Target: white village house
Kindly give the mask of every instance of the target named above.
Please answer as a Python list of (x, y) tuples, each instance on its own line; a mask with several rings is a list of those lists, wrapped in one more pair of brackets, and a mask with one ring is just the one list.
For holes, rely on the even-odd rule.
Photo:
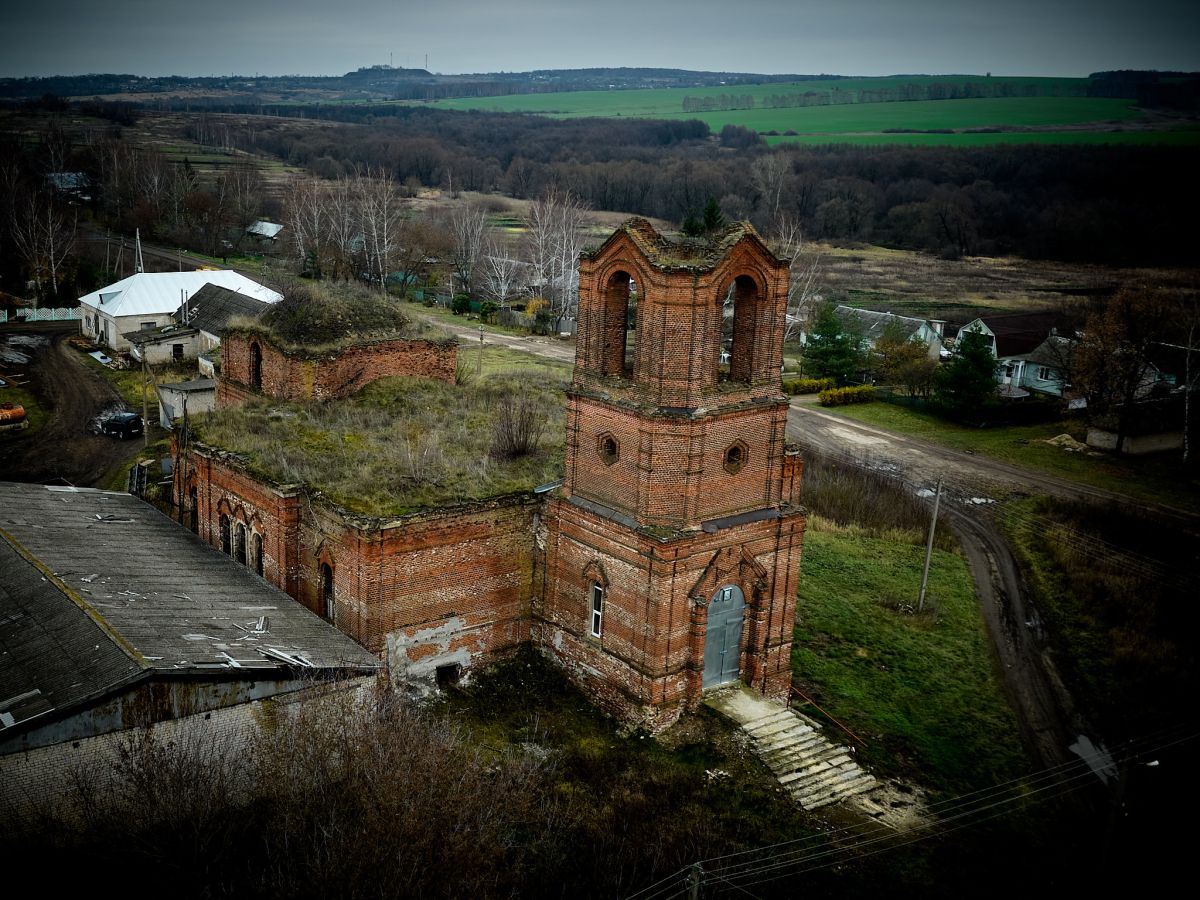
[(131, 344), (123, 335), (130, 332), (155, 330), (174, 323), (173, 316), (185, 300), (191, 297), (207, 284), (213, 284), (267, 303), (278, 302), (282, 295), (236, 272), (229, 270), (202, 270), (189, 272), (138, 273), (80, 298), (82, 333), (115, 351), (128, 350)]

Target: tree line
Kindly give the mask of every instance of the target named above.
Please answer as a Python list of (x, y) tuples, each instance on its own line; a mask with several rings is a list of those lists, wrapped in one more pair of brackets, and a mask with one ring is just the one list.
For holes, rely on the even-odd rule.
[[(396, 180), (445, 187), (452, 181), (464, 189), (535, 198), (551, 186), (571, 191), (593, 208), (618, 210), (677, 222), (714, 196), (727, 217), (767, 225), (776, 215), (775, 195), (811, 237), (837, 241), (862, 241), (950, 255), (1007, 255), (1127, 265), (1187, 264), (1192, 258), (1189, 215), (1198, 200), (1192, 148), (1163, 146), (1005, 145), (966, 148), (840, 145), (768, 148), (754, 132), (731, 125), (715, 137), (701, 121), (578, 119), (562, 121), (513, 114), (453, 112), (420, 108), (341, 106), (331, 110), (311, 108), (312, 115), (351, 119), (355, 124), (299, 127), (283, 118), (224, 116), (235, 124), (229, 143), (239, 149), (281, 158), (331, 179), (363, 166), (386, 168)], [(779, 184), (762, 185), (754, 165), (770, 158)]]

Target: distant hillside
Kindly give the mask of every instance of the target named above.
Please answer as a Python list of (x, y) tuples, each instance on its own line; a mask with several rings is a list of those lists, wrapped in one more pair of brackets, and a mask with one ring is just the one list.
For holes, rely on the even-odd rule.
[(333, 99), (387, 100), (392, 99), (440, 99), (586, 90), (638, 89), (676, 87), (712, 87), (812, 80), (837, 80), (844, 76), (826, 75), (775, 75), (652, 68), (608, 68), (537, 70), (528, 72), (437, 75), (426, 70), (374, 65), (338, 76), (280, 76), (238, 75), (199, 77), (169, 76), (149, 77), (126, 74), (100, 74), (0, 79), (0, 98), (31, 99), (51, 94), (60, 97), (101, 97), (153, 93), (199, 93), (247, 99), (262, 95), (298, 100)]

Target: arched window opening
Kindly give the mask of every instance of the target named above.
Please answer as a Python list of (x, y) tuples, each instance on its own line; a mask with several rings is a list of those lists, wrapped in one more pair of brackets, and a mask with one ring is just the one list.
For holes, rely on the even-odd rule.
[(749, 383), (754, 375), (754, 342), (760, 325), (761, 311), (760, 295), (757, 283), (749, 276), (738, 276), (723, 295), (722, 340), (719, 352), (718, 371), (731, 380)]
[(609, 278), (603, 291), (601, 372), (606, 375), (613, 374), (633, 375), (635, 367), (637, 340), (637, 315), (638, 297), (637, 284), (628, 272), (618, 271)]
[(250, 386), (257, 390), (261, 390), (262, 386), (262, 353), (260, 345), (256, 341), (250, 344)]
[(263, 560), (263, 538), (260, 533), (254, 532), (252, 538), (251, 547), (252, 551), (253, 567), (256, 573), (261, 577), (264, 571)]
[(323, 563), (320, 567), (320, 581), (321, 607), (324, 617), (332, 623), (335, 619), (335, 603), (333, 571), (329, 564)]
[(593, 582), (590, 591), (590, 615), (589, 634), (594, 637), (600, 637), (602, 633), (604, 597), (604, 586), (598, 582)]
[(234, 556), (237, 561), (244, 565), (247, 563), (246, 530), (244, 523), (238, 522), (235, 527), (234, 544)]
[(228, 555), (232, 554), (232, 544), (231, 523), (228, 515), (221, 515), (219, 521), (221, 548), (222, 552)]

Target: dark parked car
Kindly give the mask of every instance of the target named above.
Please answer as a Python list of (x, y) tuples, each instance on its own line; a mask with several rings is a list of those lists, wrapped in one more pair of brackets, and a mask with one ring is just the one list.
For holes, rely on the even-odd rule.
[(142, 417), (138, 414), (130, 412), (121, 412), (106, 418), (101, 424), (101, 433), (114, 435), (122, 439), (142, 435), (144, 427)]

